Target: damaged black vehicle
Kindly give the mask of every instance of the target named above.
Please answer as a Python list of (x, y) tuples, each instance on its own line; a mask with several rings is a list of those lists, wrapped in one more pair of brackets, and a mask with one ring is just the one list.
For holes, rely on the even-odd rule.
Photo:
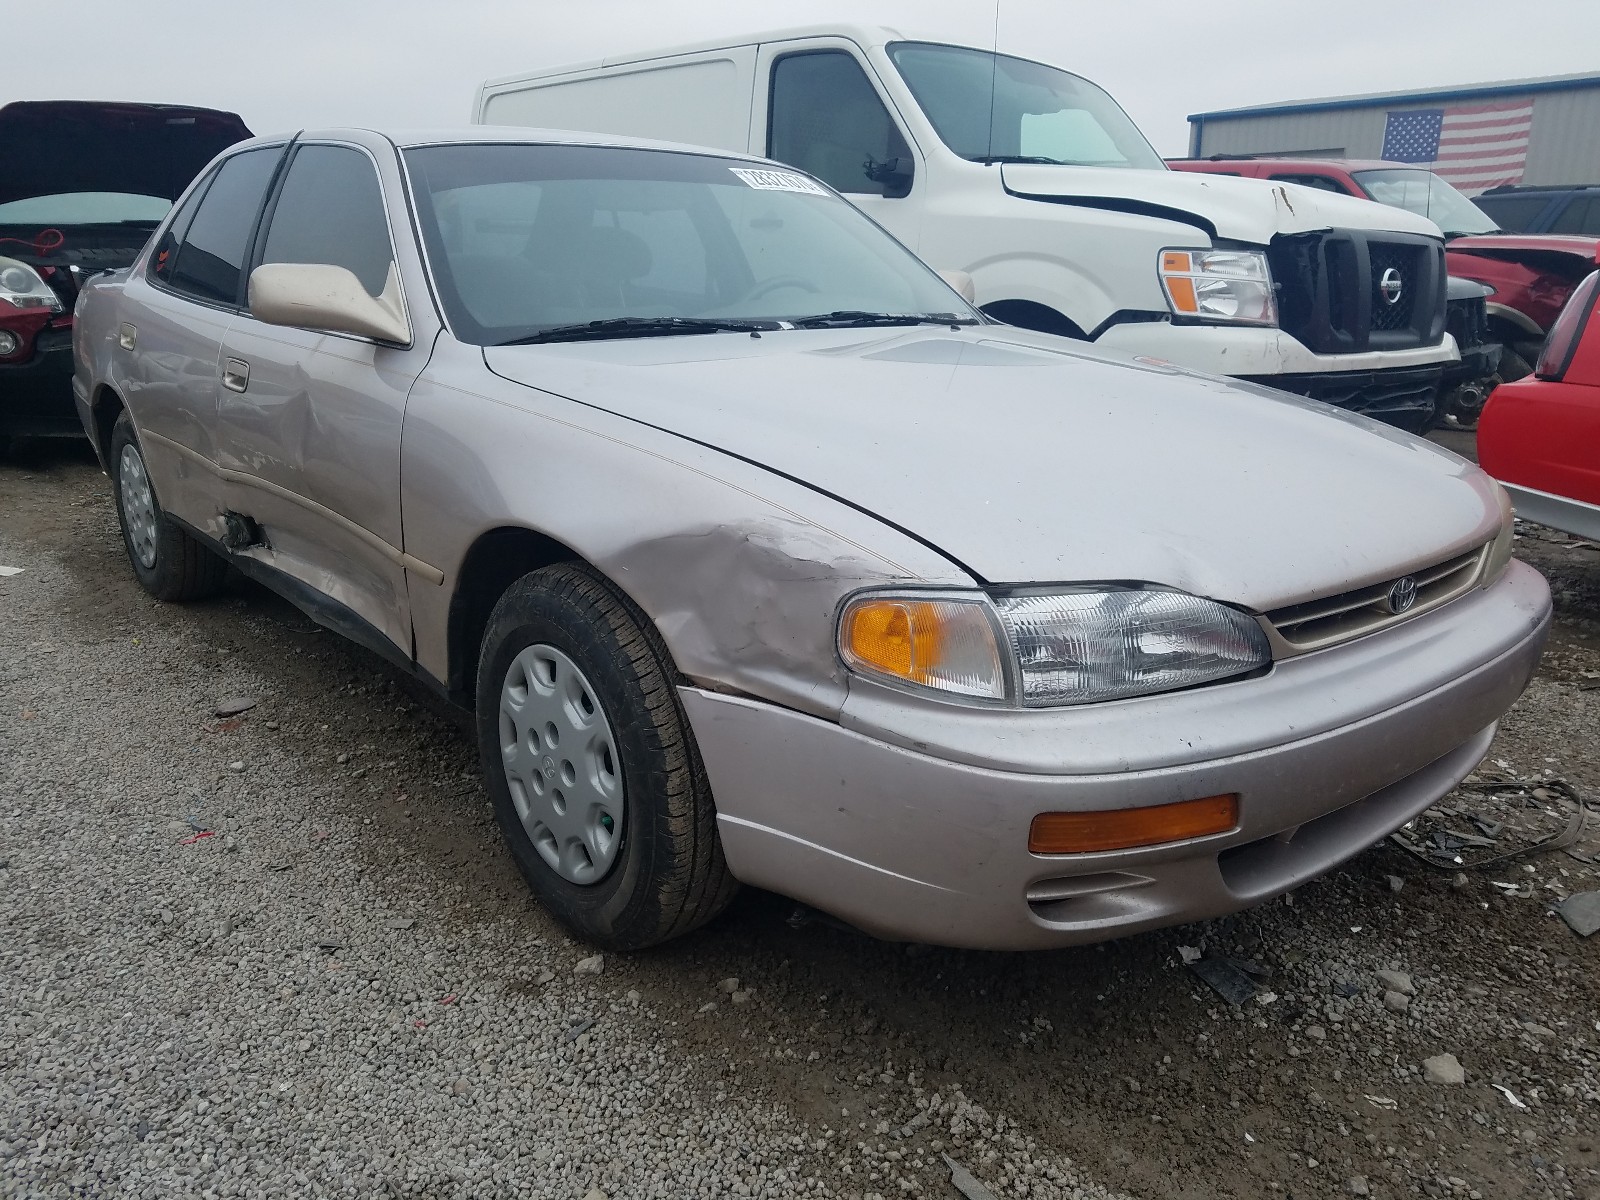
[(209, 109), (167, 105), (77, 101), (16, 102), (0, 108), (0, 449), (14, 437), (83, 436), (71, 393), (72, 363), (71, 334), (74, 304), (83, 280), (102, 271), (129, 266), (171, 206), (200, 170), (220, 151), (253, 135), (237, 115)]

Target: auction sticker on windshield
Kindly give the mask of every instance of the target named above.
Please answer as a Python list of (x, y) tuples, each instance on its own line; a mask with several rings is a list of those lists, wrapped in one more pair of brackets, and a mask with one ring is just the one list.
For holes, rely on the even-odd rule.
[(827, 196), (828, 192), (818, 184), (802, 175), (790, 172), (769, 170), (730, 168), (731, 172), (745, 182), (748, 186), (762, 190), (775, 190)]

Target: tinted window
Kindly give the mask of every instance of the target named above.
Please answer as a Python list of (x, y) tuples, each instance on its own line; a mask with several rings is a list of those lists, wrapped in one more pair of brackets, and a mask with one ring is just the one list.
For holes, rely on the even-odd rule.
[(1338, 181), (1331, 177), (1317, 174), (1277, 174), (1270, 177), (1274, 180), (1291, 183), (1326, 191), (1345, 194), (1345, 190)]
[(171, 207), (171, 201), (160, 197), (118, 192), (76, 192), (26, 198), (0, 205), (0, 223), (104, 224), (109, 223), (138, 223), (153, 226), (162, 220)]
[(261, 262), (342, 266), (352, 271), (374, 298), (383, 292), (394, 259), (382, 195), (374, 164), (365, 153), (348, 147), (312, 145), (299, 147), (291, 163), (273, 212)]
[(1479, 208), (1501, 229), (1508, 232), (1527, 232), (1549, 204), (1549, 197), (1545, 195), (1525, 196), (1505, 195), (1501, 196), (1479, 196), (1476, 201)]
[(1565, 208), (1560, 211), (1550, 225), (1549, 232), (1561, 234), (1593, 234), (1600, 225), (1600, 205), (1597, 205), (1592, 197), (1576, 196), (1569, 200)]
[(238, 303), (242, 271), (259, 211), (282, 150), (276, 147), (241, 153), (225, 161), (218, 170), (188, 228), (167, 279), (175, 289), (203, 299), (226, 304)]
[(769, 156), (804, 169), (842, 192), (884, 195), (885, 183), (873, 180), (868, 171), (889, 159), (907, 159), (901, 169), (909, 168), (909, 150), (900, 132), (860, 65), (846, 52), (829, 51), (790, 55), (774, 65), (769, 118)]
[(172, 272), (176, 262), (176, 249), (183, 241), (193, 217), (211, 182), (214, 174), (193, 189), (181, 208), (161, 235), (149, 260), (149, 275), (153, 279), (170, 284)]

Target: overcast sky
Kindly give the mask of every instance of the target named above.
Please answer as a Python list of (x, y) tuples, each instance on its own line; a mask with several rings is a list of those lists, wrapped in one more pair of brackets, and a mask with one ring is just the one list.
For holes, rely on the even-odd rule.
[[(199, 0), (83, 0), (31, 6), (7, 0), (0, 7), (10, 26), (0, 100), (101, 98), (194, 104), (237, 111), (257, 133), (330, 125), (407, 126), (467, 123), (476, 88), (482, 79), (633, 50), (819, 21), (868, 21), (986, 46), (994, 36), (994, 0), (574, 0), (285, 0), (246, 4)], [(1188, 113), (1251, 103), (1589, 71), (1600, 73), (1600, 0), (1134, 0), (1000, 0), (999, 48), (1043, 58), (1093, 78), (1118, 98), (1163, 154), (1185, 150)]]

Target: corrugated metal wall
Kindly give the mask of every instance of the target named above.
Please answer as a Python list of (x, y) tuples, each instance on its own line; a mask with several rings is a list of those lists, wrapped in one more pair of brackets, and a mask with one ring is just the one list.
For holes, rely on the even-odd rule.
[[(1475, 103), (1472, 99), (1443, 99), (1409, 104), (1390, 101), (1370, 107), (1212, 118), (1191, 127), (1191, 155), (1204, 156), (1216, 154), (1325, 154), (1331, 157), (1376, 158), (1381, 155), (1387, 112)], [(1600, 183), (1600, 87), (1537, 93), (1524, 182), (1531, 184)], [(1495, 100), (1513, 101), (1516, 97), (1508, 95)]]

